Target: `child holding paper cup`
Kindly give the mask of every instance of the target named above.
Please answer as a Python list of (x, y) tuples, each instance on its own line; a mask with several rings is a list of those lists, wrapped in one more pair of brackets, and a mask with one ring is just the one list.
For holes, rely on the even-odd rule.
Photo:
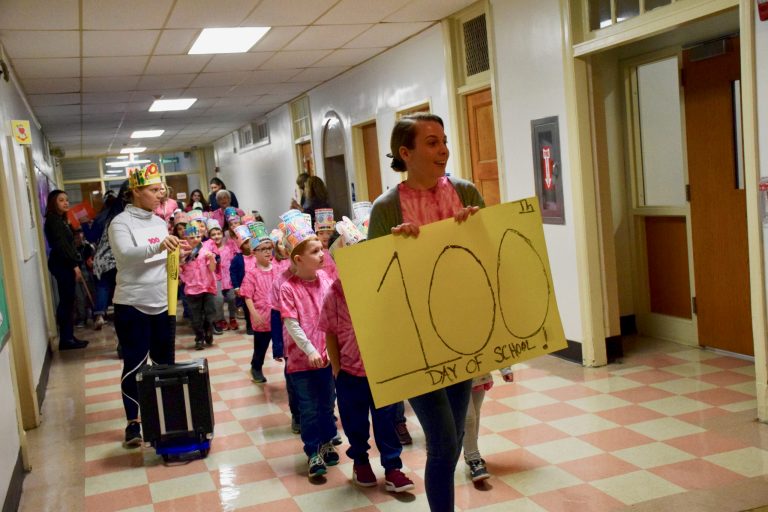
[(288, 336), (285, 341), (287, 371), (290, 376), (300, 412), (301, 434), (305, 454), (308, 458), (308, 477), (312, 479), (327, 472), (327, 466), (338, 465), (339, 459), (332, 442), (336, 434), (334, 415), (334, 387), (331, 369), (328, 363), (324, 334), (318, 325), (324, 297), (331, 283), (322, 270), (324, 257), (322, 246), (311, 226), (299, 211), (290, 211), (280, 217), (285, 225), (285, 243), (297, 271), (280, 286), (280, 301), (282, 317)]

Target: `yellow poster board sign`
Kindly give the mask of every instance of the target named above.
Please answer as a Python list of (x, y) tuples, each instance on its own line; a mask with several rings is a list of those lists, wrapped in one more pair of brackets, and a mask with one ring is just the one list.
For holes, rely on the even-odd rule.
[(488, 373), (493, 370), (565, 348), (566, 342), (556, 302), (537, 198), (532, 198), (483, 209), (461, 225), (450, 218), (421, 228), (419, 237), (387, 236), (336, 251), (335, 258), (376, 406), (380, 407)]
[(32, 145), (32, 135), (30, 127), (30, 124), (28, 120), (11, 120), (12, 133), (15, 141), (19, 144), (28, 145)]

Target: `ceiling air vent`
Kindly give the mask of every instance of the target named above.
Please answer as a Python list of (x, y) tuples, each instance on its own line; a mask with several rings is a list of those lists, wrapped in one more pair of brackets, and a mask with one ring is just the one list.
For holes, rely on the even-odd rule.
[(485, 13), (463, 23), (462, 28), (463, 29), (466, 66), (467, 76), (472, 76), (485, 71), (489, 71), (489, 59)]

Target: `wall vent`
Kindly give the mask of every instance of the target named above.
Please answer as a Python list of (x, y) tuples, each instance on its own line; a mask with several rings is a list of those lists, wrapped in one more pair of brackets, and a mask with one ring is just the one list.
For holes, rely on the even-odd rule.
[(486, 71), (490, 69), (489, 63), (488, 40), (487, 35), (485, 14), (482, 14), (465, 22), (462, 25), (464, 41), (466, 72), (468, 77)]

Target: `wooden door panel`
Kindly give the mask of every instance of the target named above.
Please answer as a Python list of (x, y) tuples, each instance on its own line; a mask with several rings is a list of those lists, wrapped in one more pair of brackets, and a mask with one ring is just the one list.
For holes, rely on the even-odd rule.
[(737, 187), (736, 171), (735, 124), (733, 101), (733, 82), (740, 78), (740, 67), (738, 38), (727, 41), (728, 50), (725, 54), (694, 62), (690, 59), (690, 51), (684, 52), (684, 88), (688, 165), (691, 194), (691, 212), (699, 344), (749, 355), (753, 354), (746, 218), (746, 191)]
[(492, 99), (490, 88), (466, 96), (470, 153), (473, 181), (481, 192), (487, 205), (499, 204), (500, 200), (497, 157)]
[(361, 127), (365, 163), (367, 188), (368, 192), (368, 200), (372, 202), (382, 193), (381, 174), (379, 160), (378, 140), (376, 123), (372, 123)]

